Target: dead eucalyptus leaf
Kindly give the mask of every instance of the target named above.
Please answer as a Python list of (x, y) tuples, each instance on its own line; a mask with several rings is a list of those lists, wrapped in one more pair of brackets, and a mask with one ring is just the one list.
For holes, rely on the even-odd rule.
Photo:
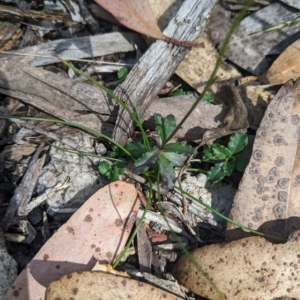
[(143, 282), (140, 282), (126, 277), (118, 276), (100, 272), (85, 272), (79, 273), (77, 272), (66, 275), (50, 284), (46, 291), (46, 300), (53, 300), (58, 299), (65, 300), (69, 299), (80, 300), (96, 300), (100, 299), (104, 300), (119, 299), (119, 300), (126, 299), (139, 300), (137, 299), (145, 300), (162, 299), (177, 300), (182, 299), (172, 294)]
[(19, 299), (17, 300), (40, 299), (44, 299), (45, 290), (49, 283), (57, 279), (66, 274), (77, 271), (90, 271), (95, 264), (97, 260), (112, 262), (123, 249), (136, 218), (136, 214), (139, 204), (137, 191), (133, 185), (122, 181), (118, 181), (110, 184), (101, 189), (91, 196), (72, 216), (64, 225), (62, 225), (40, 250), (32, 260), (21, 273), (5, 296), (4, 300)]
[(95, 0), (96, 3), (112, 14), (119, 23), (133, 30), (143, 34), (150, 37), (172, 43), (187, 47), (199, 47), (200, 45), (194, 42), (177, 40), (177, 39), (165, 36), (161, 31), (154, 16), (151, 6), (147, 0), (121, 0), (117, 1), (105, 0)]
[(248, 112), (243, 101), (240, 96), (238, 90), (234, 87), (226, 85), (221, 88), (217, 95), (227, 107), (227, 112), (225, 117), (223, 121), (224, 127), (218, 128), (209, 129), (204, 133), (202, 141), (202, 145), (210, 143), (215, 139), (228, 135), (232, 134), (235, 132), (245, 132), (249, 126), (248, 119)]
[[(243, 239), (229, 243), (217, 244), (210, 245), (199, 248), (191, 252), (192, 256), (209, 278), (211, 278), (218, 289), (226, 295), (226, 299), (235, 300), (254, 300), (259, 299), (270, 300), (277, 297), (288, 296), (292, 298), (298, 298), (300, 294), (300, 270), (299, 266), (300, 260), (300, 231), (296, 231), (290, 238), (286, 244), (273, 244), (258, 236)], [(196, 267), (186, 256), (182, 256), (176, 264), (173, 271), (173, 276), (184, 286), (196, 294), (212, 300), (219, 300), (220, 297)]]
[(296, 80), (300, 75), (300, 40), (298, 40), (292, 44), (282, 52), (269, 69), (265, 74), (258, 78), (260, 81), (274, 85), (283, 84), (289, 80), (292, 79)]
[[(245, 171), (237, 192), (235, 196), (230, 218), (243, 225), (277, 237), (287, 238), (291, 232), (300, 228), (300, 203), (299, 199), (300, 193), (300, 149), (299, 145), (300, 119), (300, 78), (295, 83), (291, 80), (286, 83), (279, 91), (269, 104), (257, 132), (250, 161)], [(229, 240), (240, 238), (244, 236), (242, 231), (238, 230), (234, 225), (228, 223), (228, 230), (226, 234), (226, 239)]]

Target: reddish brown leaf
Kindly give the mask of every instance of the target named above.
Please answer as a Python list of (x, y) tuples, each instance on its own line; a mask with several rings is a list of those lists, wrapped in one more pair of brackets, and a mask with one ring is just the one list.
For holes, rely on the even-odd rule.
[(101, 189), (88, 199), (82, 206), (47, 242), (22, 272), (13, 284), (4, 299), (8, 300), (15, 299), (21, 300), (36, 299), (44, 299), (45, 290), (49, 283), (59, 278), (64, 275), (72, 272), (85, 271), (91, 270), (97, 260), (108, 261), (110, 264), (123, 249), (135, 220), (139, 204), (137, 192), (134, 186), (123, 181), (119, 181), (110, 184)]
[(176, 40), (178, 39), (165, 36), (161, 31), (158, 26), (150, 5), (148, 0), (118, 0), (120, 1), (112, 0), (95, 0), (96, 3), (112, 14), (119, 23), (133, 30), (141, 33), (153, 38), (180, 45), (180, 46), (193, 47), (197, 47), (200, 45), (193, 42)]

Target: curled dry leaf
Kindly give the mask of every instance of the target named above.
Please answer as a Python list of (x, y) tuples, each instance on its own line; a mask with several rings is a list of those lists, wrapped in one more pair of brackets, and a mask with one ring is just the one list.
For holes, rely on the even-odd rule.
[(289, 80), (292, 79), (296, 80), (300, 75), (300, 40), (297, 40), (281, 53), (281, 54), (275, 61), (267, 72), (259, 78), (262, 82), (269, 83), (273, 85), (283, 84)]
[(208, 130), (204, 133), (202, 141), (202, 145), (211, 143), (215, 139), (228, 135), (232, 134), (235, 132), (245, 132), (249, 126), (248, 119), (248, 112), (242, 99), (241, 98), (237, 89), (228, 85), (221, 87), (218, 95), (224, 102), (227, 107), (227, 112), (224, 118), (223, 122), (224, 126), (223, 127), (213, 128)]
[[(52, 236), (20, 274), (4, 298), (6, 300), (16, 299), (20, 300), (37, 299), (44, 299), (45, 290), (49, 283), (70, 272), (90, 271), (98, 260), (105, 261), (111, 263), (122, 250), (126, 242), (136, 218), (136, 213), (139, 207), (138, 195), (134, 186), (122, 181), (118, 181), (108, 185), (98, 191), (88, 199), (56, 233)], [(81, 299), (90, 299), (87, 297)]]
[(119, 23), (133, 30), (146, 35), (152, 37), (156, 39), (162, 40), (183, 46), (190, 47), (197, 47), (200, 45), (194, 42), (183, 41), (163, 35), (163, 34), (158, 26), (152, 10), (151, 6), (147, 0), (121, 0), (117, 1), (105, 0), (95, 0), (96, 3), (112, 14)]
[(70, 299), (83, 300), (87, 299), (92, 300), (100, 299), (105, 300), (117, 299), (122, 300), (129, 299), (136, 300), (140, 299), (144, 300), (163, 299), (176, 300), (183, 299), (146, 283), (141, 282), (125, 277), (117, 276), (100, 272), (86, 272), (78, 273), (76, 272), (65, 276), (51, 283), (47, 289), (46, 294), (46, 300), (65, 299)]
[[(194, 259), (212, 280), (219, 290), (226, 295), (226, 299), (235, 300), (252, 300), (259, 299), (270, 300), (278, 297), (287, 296), (293, 298), (298, 298), (300, 293), (300, 270), (299, 266), (300, 260), (300, 231), (296, 231), (290, 238), (286, 244), (273, 244), (260, 237), (251, 237), (225, 244), (215, 244), (196, 249), (191, 254)], [(199, 272), (194, 264), (185, 256), (182, 256), (175, 266), (173, 272), (174, 277), (184, 286), (196, 294), (206, 297), (212, 300), (219, 300), (220, 296), (212, 288), (205, 277)]]
[[(234, 199), (234, 203), (231, 212), (230, 218), (243, 225), (262, 232), (285, 239), (295, 230), (300, 229), (300, 203), (299, 199), (300, 193), (300, 149), (299, 144), (300, 122), (300, 78), (295, 83), (291, 80), (285, 84), (271, 101), (268, 106), (259, 128), (256, 133), (251, 159), (245, 171)], [(240, 238), (244, 236), (244, 232), (236, 228), (230, 223), (227, 228), (226, 237), (228, 241), (234, 239)]]
[(260, 77), (250, 76), (237, 80), (239, 86), (248, 82), (258, 80), (262, 82), (267, 83), (274, 85), (285, 84), (288, 80), (292, 79), (296, 80), (300, 75), (300, 40), (298, 40), (292, 44), (282, 52), (278, 58), (274, 62), (267, 72)]

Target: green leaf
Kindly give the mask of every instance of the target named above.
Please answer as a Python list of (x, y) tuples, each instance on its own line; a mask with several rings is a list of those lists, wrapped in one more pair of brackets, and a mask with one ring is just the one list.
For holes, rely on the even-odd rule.
[(230, 176), (235, 167), (236, 161), (237, 160), (233, 157), (230, 157), (229, 159), (224, 162), (223, 166), (223, 170), (226, 176)]
[(172, 96), (179, 96), (186, 95), (186, 92), (181, 88), (179, 89), (178, 89), (172, 92), (171, 95)]
[(159, 169), (160, 174), (163, 182), (168, 186), (166, 187), (170, 190), (174, 188), (175, 180), (175, 172), (171, 162), (162, 155), (160, 155), (158, 159)]
[(207, 177), (209, 181), (209, 182), (213, 184), (218, 182), (222, 180), (226, 175), (223, 170), (223, 166), (224, 162), (220, 163), (218, 163), (211, 167), (209, 171), (207, 173)]
[(194, 153), (194, 148), (192, 146), (182, 143), (176, 142), (178, 143), (170, 143), (165, 145), (164, 147), (164, 151), (170, 152), (174, 152), (180, 154), (189, 155)]
[(244, 172), (249, 162), (250, 158), (251, 157), (245, 157), (240, 156), (236, 157), (236, 163), (235, 168), (240, 172)]
[(119, 179), (119, 175), (121, 175), (113, 171), (111, 172), (110, 173), (108, 179), (113, 182), (114, 181), (118, 181)]
[(120, 83), (125, 80), (125, 79), (128, 74), (128, 69), (126, 67), (122, 67), (118, 72), (117, 75), (119, 80), (117, 81)]
[(208, 93), (204, 95), (202, 99), (204, 101), (211, 103), (215, 100), (214, 99), (213, 95), (212, 95)]
[(112, 145), (112, 150), (109, 154), (109, 157), (114, 158), (118, 157), (120, 154), (119, 148), (115, 145)]
[(164, 118), (159, 114), (155, 114), (155, 126), (157, 133), (159, 137), (159, 146), (161, 146), (166, 139), (170, 136), (176, 127), (176, 121), (174, 116), (172, 115), (170, 115), (165, 118)]
[(129, 151), (134, 157), (138, 157), (147, 152), (147, 149), (145, 145), (139, 142), (133, 141), (134, 142), (129, 142), (125, 145), (125, 149)]
[(215, 157), (220, 160), (224, 160), (232, 155), (231, 151), (226, 147), (222, 145), (218, 144), (214, 144), (213, 146), (212, 144), (212, 151)]
[(100, 174), (107, 177), (107, 175), (112, 169), (111, 165), (106, 161), (101, 161), (98, 166), (98, 170)]
[(121, 158), (120, 161), (116, 161), (113, 165), (113, 171), (117, 174), (119, 175), (124, 174), (126, 166), (126, 160), (123, 158)]
[(145, 153), (139, 158), (136, 161), (134, 165), (133, 173), (138, 174), (139, 174), (149, 169), (149, 168), (157, 159), (161, 153), (161, 150), (156, 149)]
[(233, 154), (235, 154), (241, 151), (245, 148), (248, 143), (248, 137), (246, 134), (242, 133), (235, 133), (230, 136), (228, 144), (228, 147), (232, 153)]
[(115, 181), (119, 180), (119, 174), (121, 173), (115, 172), (112, 168), (112, 166), (108, 163), (109, 162), (103, 161), (99, 163), (98, 168), (99, 173), (104, 176), (111, 181)]
[(217, 160), (219, 159), (214, 155), (214, 154), (212, 150), (212, 146), (209, 146), (205, 145), (203, 149), (203, 155), (204, 155), (202, 160), (204, 161)]
[(194, 93), (191, 91), (185, 91), (181, 88), (179, 89), (178, 89), (172, 92), (171, 95), (172, 96), (182, 96), (192, 94)]
[(187, 156), (185, 155), (172, 152), (162, 152), (162, 155), (167, 159), (174, 165), (178, 167), (182, 166), (186, 160)]

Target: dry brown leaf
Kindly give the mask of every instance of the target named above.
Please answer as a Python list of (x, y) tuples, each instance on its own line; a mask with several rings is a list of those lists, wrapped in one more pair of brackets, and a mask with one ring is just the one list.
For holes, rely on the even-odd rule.
[(117, 276), (100, 272), (87, 272), (77, 273), (77, 272), (62, 277), (62, 278), (51, 283), (47, 289), (46, 294), (46, 300), (53, 300), (58, 299), (65, 300), (69, 299), (80, 300), (99, 300), (97, 299), (108, 300), (116, 299), (120, 300), (125, 299), (139, 300), (138, 299), (144, 300), (165, 299), (173, 300), (178, 299), (176, 300), (183, 299), (146, 283), (141, 282), (125, 277)]
[[(215, 244), (199, 248), (191, 252), (191, 255), (212, 280), (219, 290), (226, 295), (226, 299), (235, 300), (254, 300), (258, 299), (269, 300), (284, 296), (288, 296), (292, 298), (298, 298), (300, 294), (300, 270), (299, 266), (300, 260), (300, 231), (296, 231), (291, 237), (289, 241), (285, 244), (273, 244), (260, 237), (251, 237), (225, 244)], [(219, 295), (197, 269), (193, 263), (184, 255), (177, 263), (173, 271), (174, 277), (184, 286), (197, 294), (212, 300), (220, 300)]]
[[(197, 39), (199, 44), (203, 44), (205, 48), (193, 48), (185, 57), (179, 65), (176, 70), (176, 74), (182, 78), (186, 82), (200, 93), (202, 93), (213, 70), (217, 61), (219, 55), (218, 53), (210, 41), (206, 37), (202, 36)], [(220, 86), (225, 85), (230, 85), (234, 83), (234, 81), (241, 77), (241, 74), (234, 68), (228, 64), (222, 63), (216, 74), (216, 80), (211, 87), (212, 92), (216, 93)]]
[(213, 128), (206, 131), (203, 136), (202, 141), (202, 145), (207, 144), (211, 144), (213, 140), (224, 136), (232, 134), (235, 132), (245, 132), (249, 126), (248, 119), (248, 113), (244, 103), (240, 96), (238, 90), (234, 87), (228, 86), (224, 86), (219, 90), (218, 96), (222, 99), (224, 103), (227, 107), (227, 112), (224, 118), (223, 122), (224, 126), (223, 127)]
[(181, 6), (183, 4), (184, 0), (163, 0), (165, 1), (157, 0), (149, 0), (149, 4), (150, 4), (154, 15), (157, 21), (159, 28), (162, 30), (167, 26), (170, 20), (174, 17)]
[[(270, 103), (267, 109), (257, 132), (250, 161), (245, 171), (236, 194), (231, 212), (231, 219), (243, 225), (262, 232), (286, 239), (292, 231), (300, 228), (300, 203), (299, 199), (300, 193), (300, 164), (299, 160), (300, 156), (299, 138), (300, 124), (300, 78), (295, 83), (291, 80), (284, 85)], [(244, 235), (230, 223), (226, 235), (227, 240), (230, 240), (242, 237)]]
[(106, 186), (98, 191), (85, 202), (78, 211), (74, 213), (70, 219), (52, 236), (18, 277), (4, 298), (6, 300), (16, 299), (20, 300), (37, 299), (44, 299), (45, 290), (49, 283), (70, 272), (90, 271), (95, 264), (97, 260), (106, 261), (111, 263), (122, 250), (126, 242), (136, 218), (136, 213), (139, 207), (138, 195), (134, 186), (122, 181), (118, 181)]
[(96, 3), (112, 14), (119, 23), (133, 30), (146, 35), (152, 37), (156, 39), (162, 40), (183, 46), (190, 47), (197, 47), (200, 45), (198, 43), (186, 41), (182, 41), (163, 35), (157, 24), (156, 20), (152, 11), (151, 5), (149, 4), (148, 0), (121, 0), (117, 1), (105, 0), (95, 0)]
[(281, 53), (281, 54), (275, 61), (266, 73), (258, 78), (263, 82), (269, 83), (273, 85), (283, 84), (289, 80), (292, 79), (296, 80), (300, 75), (300, 40), (297, 40)]

